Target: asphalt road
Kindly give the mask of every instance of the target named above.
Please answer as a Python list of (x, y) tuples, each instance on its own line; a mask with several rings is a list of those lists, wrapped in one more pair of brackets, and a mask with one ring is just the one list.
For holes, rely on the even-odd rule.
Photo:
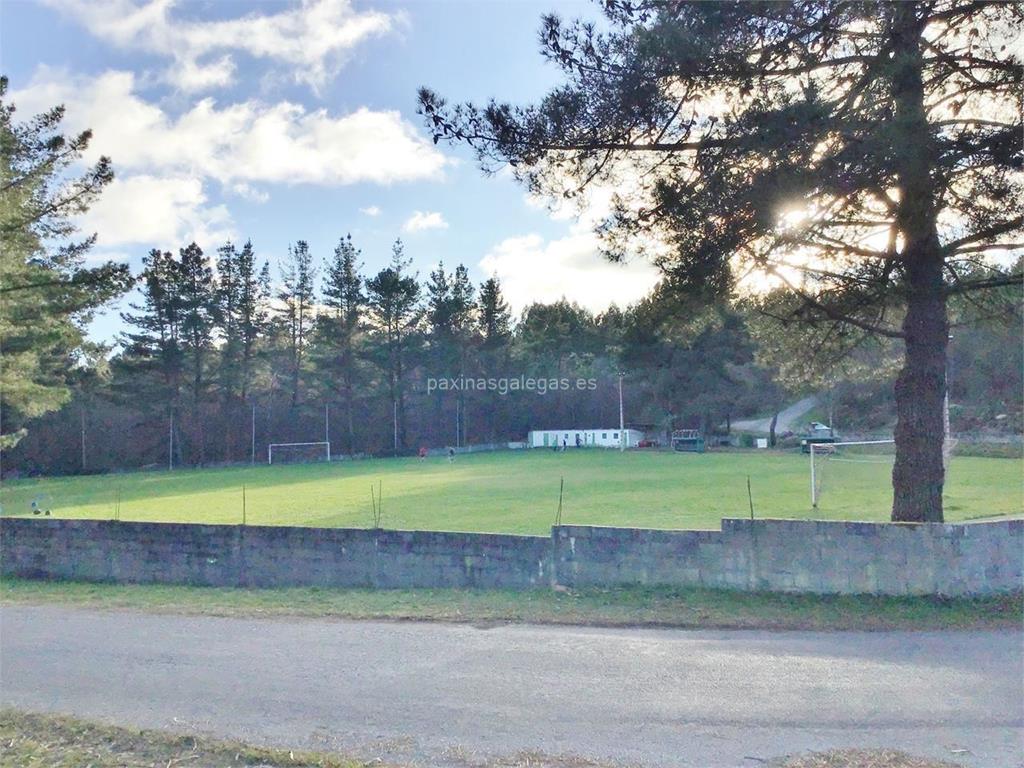
[(480, 757), (530, 750), (651, 766), (757, 766), (760, 759), (805, 750), (855, 746), (886, 746), (979, 766), (1019, 766), (1024, 750), (1022, 635), (1015, 632), (907, 633), (723, 632), (503, 626), (487, 629), (456, 625), (306, 620), (249, 620), (91, 612), (51, 607), (11, 606), (0, 610), (0, 702), (32, 710), (62, 712), (124, 724), (198, 731), (291, 747), (346, 748), (367, 756), (426, 765), (463, 765)]
[[(788, 430), (796, 431), (800, 426), (798, 420), (811, 410), (817, 403), (817, 398), (813, 396), (808, 396), (796, 402), (779, 412), (775, 430), (780, 434)], [(771, 416), (763, 419), (741, 420), (731, 422), (731, 428), (739, 430), (767, 433), (770, 431)]]

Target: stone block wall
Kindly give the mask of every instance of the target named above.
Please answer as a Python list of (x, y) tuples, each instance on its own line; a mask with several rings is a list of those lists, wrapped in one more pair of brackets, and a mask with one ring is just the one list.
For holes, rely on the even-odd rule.
[(1024, 587), (1024, 520), (966, 524), (903, 525), (884, 523), (725, 519), (720, 531), (655, 530), (582, 526), (553, 527), (550, 537), (420, 531), (144, 523), (53, 519), (0, 518), (0, 569), (5, 576), (125, 583), (165, 583), (250, 587), (315, 586), (393, 588), (440, 587), (529, 589), (561, 584), (579, 587), (633, 585), (686, 586), (810, 593), (967, 596), (1019, 591)]
[(617, 584), (692, 586), (771, 591), (850, 594), (865, 593), (896, 595), (979, 595), (1021, 590), (1024, 585), (1024, 520), (963, 524), (904, 524), (826, 521), (723, 519), (721, 531), (677, 531), (577, 526), (553, 528), (555, 567), (560, 583), (572, 586), (607, 586)]
[(142, 523), (83, 520), (44, 520), (5, 518), (0, 525), (0, 560), (4, 576), (128, 583), (173, 583), (218, 586), (321, 586), (403, 588), (422, 587), (525, 588), (550, 585), (550, 541), (549, 537), (356, 529)]

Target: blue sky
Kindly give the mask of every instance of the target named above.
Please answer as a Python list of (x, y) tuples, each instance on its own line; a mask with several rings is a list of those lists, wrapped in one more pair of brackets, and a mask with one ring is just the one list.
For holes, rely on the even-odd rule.
[[(422, 278), (442, 258), (448, 268), (465, 262), (476, 282), (497, 274), (515, 310), (532, 300), (552, 301), (563, 295), (596, 309), (635, 300), (653, 283), (653, 271), (644, 264), (610, 265), (601, 260), (589, 227), (598, 206), (579, 217), (549, 210), (503, 174), (485, 178), (464, 149), (432, 145), (415, 111), (416, 88), (425, 84), (452, 100), (535, 100), (558, 81), (559, 73), (538, 54), (537, 32), (543, 12), (596, 18), (597, 7), (582, 2), (351, 2), (340, 0), (294, 2), (173, 2), (169, 0), (6, 0), (3, 5), (0, 67), (11, 78), (12, 98), (23, 118), (57, 103), (66, 104), (68, 130), (94, 129), (93, 152), (111, 155), (118, 178), (81, 223), (83, 230), (100, 236), (94, 257), (127, 260), (137, 269), (149, 248), (175, 249), (194, 239), (210, 252), (226, 240), (252, 239), (258, 253), (275, 264), (291, 242), (305, 238), (318, 258), (328, 257), (339, 237), (351, 231), (370, 275), (387, 263), (394, 238), (401, 237)], [(116, 315), (125, 302), (94, 321), (93, 336), (110, 340), (121, 327)]]

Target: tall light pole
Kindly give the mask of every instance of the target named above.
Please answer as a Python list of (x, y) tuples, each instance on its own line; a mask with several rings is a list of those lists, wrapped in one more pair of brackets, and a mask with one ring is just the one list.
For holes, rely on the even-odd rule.
[(626, 438), (624, 428), (623, 386), (623, 382), (624, 372), (619, 371), (618, 376), (619, 413), (620, 431), (620, 452), (624, 452), (625, 448)]

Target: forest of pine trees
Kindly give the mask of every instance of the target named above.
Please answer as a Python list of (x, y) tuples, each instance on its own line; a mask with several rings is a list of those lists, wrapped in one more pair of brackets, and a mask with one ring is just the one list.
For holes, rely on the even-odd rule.
[[(294, 242), (276, 272), (256, 259), (252, 243), (225, 243), (211, 256), (193, 242), (175, 253), (153, 250), (145, 257), (135, 299), (122, 315), (126, 329), (102, 362), (72, 377), (72, 400), (60, 410), (31, 422), (27, 436), (6, 456), (6, 471), (60, 473), (96, 472), (145, 467), (183, 467), (266, 461), (268, 443), (331, 440), (333, 455), (409, 455), (419, 449), (521, 441), (530, 429), (608, 426), (618, 424), (618, 374), (625, 374), (626, 421), (660, 435), (675, 428), (698, 428), (709, 434), (726, 434), (733, 418), (776, 412), (801, 394), (828, 391), (850, 407), (835, 414), (841, 423), (861, 429), (892, 429), (891, 387), (893, 351), (881, 343), (849, 349), (831, 339), (793, 335), (772, 295), (758, 301), (731, 299), (708, 305), (662, 284), (636, 305), (595, 314), (569, 301), (530, 305), (514, 318), (496, 277), (474, 285), (465, 266), (439, 264), (424, 277), (414, 271), (403, 242), (395, 240), (389, 264), (375, 274), (365, 274), (361, 251), (347, 234), (329, 254), (314, 254), (305, 240)], [(980, 404), (969, 412), (984, 421), (1009, 410), (1008, 428), (1019, 428), (1020, 414), (1014, 410), (1021, 366), (997, 362), (1006, 352), (1000, 341), (1017, 322), (1019, 303), (1011, 296), (1001, 317), (966, 317), (972, 342), (963, 348), (953, 397)], [(547, 392), (427, 389), (427, 379), (503, 378), (588, 379), (597, 387)]]

